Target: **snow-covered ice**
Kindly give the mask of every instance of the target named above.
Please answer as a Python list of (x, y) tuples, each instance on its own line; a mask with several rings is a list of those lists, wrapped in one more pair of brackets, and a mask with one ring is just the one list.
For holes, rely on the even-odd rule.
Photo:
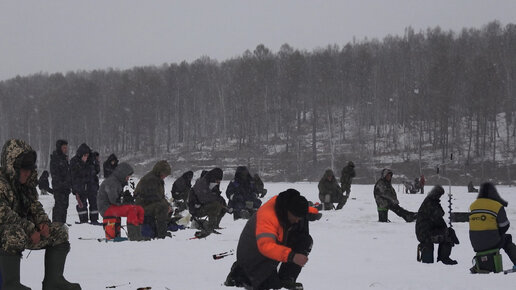
[[(391, 223), (378, 223), (376, 207), (372, 193), (373, 185), (352, 185), (351, 198), (342, 211), (323, 212), (323, 219), (310, 223), (310, 230), (314, 240), (314, 246), (308, 262), (298, 279), (308, 289), (454, 289), (516, 289), (516, 275), (491, 274), (485, 275), (471, 275), (469, 271), (474, 253), (469, 242), (467, 223), (453, 223), (461, 243), (453, 248), (451, 258), (458, 260), (458, 265), (448, 266), (441, 263), (423, 264), (416, 261), (416, 248), (418, 243), (415, 237), (414, 223), (407, 223), (390, 211), (389, 216)], [(211, 235), (205, 239), (189, 240), (196, 230), (190, 229), (174, 232), (172, 238), (142, 242), (100, 243), (94, 240), (79, 240), (78, 237), (99, 238), (104, 236), (103, 227), (73, 224), (69, 230), (72, 249), (67, 260), (65, 277), (74, 282), (79, 282), (85, 290), (99, 290), (112, 285), (129, 284), (114, 289), (135, 289), (139, 287), (149, 286), (153, 289), (231, 289), (222, 285), (236, 256), (231, 256), (218, 260), (212, 260), (212, 254), (236, 249), (240, 232), (245, 224), (243, 220), (233, 221), (232, 216), (226, 215), (220, 224), (224, 228), (221, 235)], [(21, 266), (21, 281), (34, 289), (40, 289), (44, 273), (43, 264), (44, 251), (24, 251)], [(266, 199), (288, 188), (296, 188), (310, 200), (317, 201), (317, 183), (265, 183), (268, 193)], [(465, 187), (452, 187), (454, 211), (466, 211), (477, 194), (467, 193)], [(501, 195), (510, 202), (506, 213), (513, 224), (508, 233), (516, 234), (516, 189), (500, 186)], [(401, 205), (409, 210), (417, 211), (425, 195), (420, 194), (404, 195), (402, 186), (395, 185)], [(75, 199), (71, 196), (67, 222), (72, 223), (78, 220), (75, 208)], [(49, 195), (40, 198), (49, 216), (53, 205), (53, 197)], [(513, 266), (502, 250), (504, 269)], [(446, 211), (448, 206), (448, 198), (445, 194), (440, 201)], [(170, 191), (173, 180), (166, 178), (166, 190)], [(223, 182), (221, 188), (224, 192), (228, 182)], [(431, 186), (426, 186), (425, 190), (430, 192)]]

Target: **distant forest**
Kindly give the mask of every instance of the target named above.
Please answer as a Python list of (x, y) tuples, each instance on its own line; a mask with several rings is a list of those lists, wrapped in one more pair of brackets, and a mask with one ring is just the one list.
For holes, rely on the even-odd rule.
[(309, 52), (284, 44), (276, 54), (262, 44), (252, 51), (248, 50), (238, 57), (222, 61), (202, 57), (190, 63), (185, 62), (118, 70), (114, 69), (20, 76), (0, 82), (0, 142), (13, 137), (25, 139), (40, 153), (42, 165), (46, 165), (57, 138), (65, 138), (76, 147), (83, 141), (106, 156), (112, 152), (122, 155), (138, 152), (154, 158), (178, 148), (192, 152), (206, 146), (216, 147), (231, 143), (236, 150), (255, 150), (263, 154), (263, 146), (274, 144), (282, 146), (283, 153), (303, 163), (304, 168), (311, 167), (323, 158), (332, 162), (338, 156), (367, 160), (378, 156), (400, 152), (412, 152), (421, 157), (426, 149), (438, 153), (443, 163), (453, 152), (459, 152), (466, 164), (489, 160), (492, 164), (514, 162), (516, 146), (516, 25), (492, 22), (479, 29), (465, 29), (459, 32), (443, 31), (439, 27), (417, 32), (408, 27), (402, 36), (388, 36), (381, 40), (357, 40), (342, 46), (332, 45)]

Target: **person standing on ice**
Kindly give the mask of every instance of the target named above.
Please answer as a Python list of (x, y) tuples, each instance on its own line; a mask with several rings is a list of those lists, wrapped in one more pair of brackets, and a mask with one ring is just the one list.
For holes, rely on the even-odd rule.
[(68, 157), (68, 141), (60, 139), (56, 141), (56, 150), (50, 155), (50, 172), (52, 179), (52, 185), (54, 201), (54, 207), (52, 211), (52, 221), (57, 222), (66, 223), (67, 216), (67, 212), (69, 205), (69, 197), (71, 190), (71, 180)]
[[(494, 185), (489, 182), (481, 184), (477, 199), (470, 205), (469, 230), (469, 235), (472, 246), (475, 252), (480, 252), (492, 249), (503, 248), (513, 264), (513, 269), (516, 269), (516, 246), (512, 240), (512, 235), (507, 234), (510, 224), (505, 209), (508, 204), (499, 194)], [(476, 274), (475, 266), (469, 270)]]
[(422, 254), (421, 259), (422, 263), (433, 263), (433, 258), (434, 244), (439, 244), (438, 251), (437, 261), (441, 261), (443, 264), (452, 265), (457, 264), (457, 261), (451, 259), (450, 256), (452, 248), (455, 244), (460, 244), (453, 229), (448, 227), (443, 217), (445, 213), (440, 203), (440, 199), (445, 191), (441, 185), (436, 185), (427, 196), (422, 203), (418, 211), (415, 229), (417, 239), (420, 243), (419, 248)]
[(374, 196), (377, 206), (378, 214), (379, 218), (378, 222), (389, 222), (388, 217), (388, 211), (391, 210), (396, 214), (401, 217), (407, 222), (411, 222), (416, 221), (417, 213), (411, 212), (406, 210), (400, 206), (398, 201), (396, 192), (391, 183), (393, 174), (392, 170), (386, 168), (382, 170), (380, 179), (376, 183), (374, 187)]
[[(88, 216), (92, 225), (101, 225), (98, 221), (97, 194), (99, 186), (98, 183), (98, 178), (96, 175), (100, 170), (94, 162), (95, 158), (92, 155), (90, 147), (86, 144), (82, 143), (77, 150), (76, 155), (70, 160), (70, 167), (72, 186), (72, 192), (75, 196), (78, 204), (77, 204), (76, 209), (78, 213), (80, 223), (88, 223)], [(89, 206), (89, 215), (88, 212), (88, 204)]]
[(342, 191), (346, 193), (345, 196), (346, 202), (348, 198), (349, 198), (351, 189), (352, 180), (356, 175), (355, 170), (355, 166), (353, 161), (348, 161), (348, 164), (342, 169), (341, 174), (341, 185)]
[[(237, 260), (233, 265), (225, 283), (226, 286), (233, 286), (246, 287), (246, 289), (278, 289), (283, 287), (289, 289), (303, 289), (301, 283), (296, 282), (302, 268), (308, 261), (308, 255), (312, 248), (313, 240), (309, 233), (308, 221), (318, 219), (322, 216), (315, 208), (309, 207), (307, 199), (294, 189), (289, 189), (273, 197), (266, 203), (262, 205), (246, 224), (240, 236), (237, 248)], [(281, 262), (279, 273), (277, 267)]]
[(42, 284), (42, 290), (81, 290), (80, 284), (70, 283), (63, 276), (66, 257), (70, 250), (70, 244), (68, 240), (68, 232), (66, 226), (57, 222), (51, 223), (41, 204), (38, 200), (37, 187), (37, 172), (36, 167), (37, 153), (23, 140), (11, 139), (6, 142), (0, 154), (0, 269), (2, 280), (1, 289), (7, 290), (11, 289), (24, 290), (30, 289), (20, 283), (20, 261), (22, 253), (25, 249), (35, 250), (46, 249), (44, 258), (45, 274)]
[(102, 182), (97, 198), (97, 202), (100, 215), (105, 218), (110, 217), (127, 217), (128, 238), (132, 241), (138, 241), (147, 240), (142, 237), (141, 230), (141, 226), (144, 220), (144, 210), (141, 206), (130, 204), (121, 204), (121, 198), (124, 188), (133, 172), (132, 167), (127, 163), (123, 162), (118, 165), (109, 177)]

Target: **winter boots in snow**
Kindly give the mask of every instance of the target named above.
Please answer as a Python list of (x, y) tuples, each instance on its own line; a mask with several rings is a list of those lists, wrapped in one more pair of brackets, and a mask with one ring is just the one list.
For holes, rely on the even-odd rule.
[(146, 241), (150, 240), (150, 238), (142, 235), (141, 229), (141, 225), (137, 225), (129, 224), (128, 222), (127, 227), (128, 233), (127, 233), (129, 241)]
[(0, 250), (0, 271), (2, 279), (2, 285), (0, 285), (0, 289), (4, 289), (9, 290), (9, 289), (18, 290), (30, 290), (31, 288), (25, 286), (20, 283), (20, 266), (21, 254), (9, 254)]
[(388, 210), (386, 209), (378, 209), (378, 222), (391, 222), (388, 219)]
[(440, 261), (444, 264), (449, 265), (453, 265), (457, 264), (457, 261), (450, 258), (451, 251), (453, 246), (453, 243), (449, 243), (445, 242), (447, 243), (441, 243), (439, 244), (437, 260), (438, 262)]
[(391, 210), (396, 214), (402, 218), (407, 222), (414, 222), (417, 218), (417, 213), (408, 211), (405, 209), (396, 204), (397, 205), (391, 205), (389, 208), (389, 210)]
[(70, 246), (69, 242), (65, 242), (56, 246), (50, 247), (45, 251), (45, 276), (42, 285), (42, 290), (81, 290), (81, 286), (77, 283), (72, 283), (67, 281), (63, 276), (64, 268), (67, 255), (70, 250)]

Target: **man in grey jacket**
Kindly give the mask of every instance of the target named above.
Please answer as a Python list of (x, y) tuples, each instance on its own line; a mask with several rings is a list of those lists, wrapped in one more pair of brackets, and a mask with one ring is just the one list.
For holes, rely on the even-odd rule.
[(141, 225), (144, 219), (144, 210), (141, 206), (130, 204), (122, 204), (121, 200), (121, 196), (123, 192), (123, 188), (127, 183), (130, 177), (133, 173), (132, 167), (127, 163), (121, 163), (116, 168), (112, 174), (106, 179), (102, 183), (99, 190), (97, 198), (98, 209), (103, 218), (112, 217), (127, 217), (128, 239), (134, 241), (146, 240), (141, 236)]

